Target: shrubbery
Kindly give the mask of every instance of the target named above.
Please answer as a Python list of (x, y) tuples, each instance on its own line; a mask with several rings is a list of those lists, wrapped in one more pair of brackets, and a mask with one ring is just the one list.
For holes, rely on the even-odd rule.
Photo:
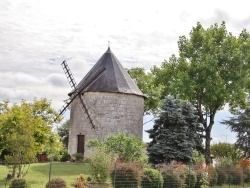
[(226, 172), (227, 172), (228, 176), (228, 183), (236, 185), (239, 185), (243, 183), (243, 174), (242, 169), (234, 167), (229, 167), (231, 168), (228, 168)]
[(66, 188), (67, 186), (66, 181), (63, 179), (59, 177), (55, 177), (57, 178), (53, 178), (48, 182), (47, 183), (45, 188)]
[(226, 172), (221, 168), (217, 168), (216, 170), (218, 175), (217, 181), (217, 185), (221, 186), (226, 183), (228, 182), (228, 176)]
[(12, 178), (9, 188), (29, 188), (30, 186), (25, 179), (17, 178), (13, 179)]
[(163, 186), (163, 179), (162, 175), (158, 170), (150, 168), (145, 168), (144, 167), (143, 172), (141, 183), (141, 187), (144, 188), (162, 188)]
[(139, 186), (141, 181), (141, 172), (142, 170), (134, 163), (118, 163), (112, 168), (111, 173), (112, 184), (114, 188), (130, 188), (135, 187), (135, 188)]
[(83, 174), (80, 174), (77, 178), (75, 182), (71, 184), (72, 187), (79, 188), (88, 188), (88, 183), (85, 178)]

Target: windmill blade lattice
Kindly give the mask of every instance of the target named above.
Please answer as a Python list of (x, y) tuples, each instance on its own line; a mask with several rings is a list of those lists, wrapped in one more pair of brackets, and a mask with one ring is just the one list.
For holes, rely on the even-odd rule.
[(79, 101), (80, 99), (81, 106), (84, 111), (86, 114), (90, 124), (91, 124), (92, 128), (95, 128), (95, 126), (94, 122), (89, 113), (87, 106), (82, 98), (82, 93), (91, 85), (102, 75), (103, 75), (106, 70), (106, 67), (102, 67), (95, 72), (90, 78), (83, 83), (83, 87), (82, 88), (78, 88), (76, 87), (76, 83), (72, 74), (70, 70), (66, 61), (63, 61), (61, 65), (62, 65), (64, 72), (65, 73), (70, 85), (74, 92), (73, 92), (70, 100), (66, 102), (65, 103), (59, 111), (59, 114), (62, 115), (66, 110), (73, 100), (74, 100), (78, 97)]

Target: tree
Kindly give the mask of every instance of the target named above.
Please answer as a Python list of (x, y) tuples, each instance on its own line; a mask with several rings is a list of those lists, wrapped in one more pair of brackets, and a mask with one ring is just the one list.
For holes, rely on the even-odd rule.
[(232, 112), (239, 106), (246, 108), (246, 99), (250, 84), (250, 74), (249, 70), (250, 66), (250, 57), (249, 53), (250, 47), (250, 34), (244, 29), (238, 37), (232, 35), (232, 33), (228, 33), (224, 21), (219, 27), (216, 23), (207, 29), (204, 29), (200, 23), (197, 23), (197, 26), (192, 28), (189, 38), (182, 36), (178, 40), (179, 58), (174, 55), (168, 60), (163, 62), (161, 68), (153, 67), (152, 73), (156, 75), (156, 83), (162, 87), (163, 85), (163, 91), (162, 96), (166, 96), (168, 94), (178, 94), (180, 98), (187, 100), (195, 105), (199, 116), (199, 121), (203, 126), (205, 134), (205, 153), (206, 163), (210, 163), (210, 151), (211, 131), (214, 124), (214, 120), (216, 113), (224, 107), (228, 103)]
[(239, 110), (237, 114), (233, 117), (232, 117), (228, 120), (224, 120), (220, 123), (228, 125), (231, 131), (236, 132), (237, 136), (237, 140), (235, 144), (235, 147), (240, 150), (244, 158), (249, 158), (250, 156), (250, 114), (250, 108), (249, 108), (245, 110)]
[(63, 123), (60, 127), (57, 128), (57, 132), (60, 137), (61, 140), (65, 148), (68, 148), (69, 130), (70, 126), (70, 120), (67, 120), (67, 121)]
[(120, 160), (126, 162), (133, 162), (141, 160), (142, 156), (143, 156), (142, 149), (144, 145), (143, 141), (139, 138), (132, 135), (133, 136), (126, 136), (125, 133), (121, 133), (117, 135), (109, 135), (107, 139), (105, 141), (101, 142), (100, 142), (96, 139), (90, 139), (88, 142), (87, 146), (92, 147), (100, 147), (104, 148), (107, 153), (111, 153), (115, 155)]
[(30, 164), (34, 159), (37, 153), (42, 151), (46, 151), (50, 154), (56, 151), (60, 145), (58, 138), (56, 134), (52, 132), (52, 124), (55, 120), (60, 121), (60, 117), (51, 107), (51, 103), (45, 99), (37, 100), (35, 99), (33, 103), (28, 103), (23, 100), (20, 105), (15, 104), (12, 106), (6, 101), (0, 104), (0, 145), (5, 154), (4, 157), (7, 163), (12, 165), (13, 172), (12, 174), (15, 178), (16, 174), (20, 177), (25, 174), (24, 170), (25, 164)]
[(149, 158), (149, 162), (156, 164), (164, 162), (169, 162), (172, 160), (174, 160), (187, 163), (192, 159), (193, 155), (193, 151), (196, 147), (200, 147), (202, 141), (201, 137), (200, 128), (200, 124), (196, 122), (198, 121), (198, 116), (194, 114), (196, 113), (194, 106), (190, 103), (186, 101), (176, 98), (170, 97), (166, 97), (162, 106), (160, 115), (155, 121), (153, 128), (147, 131), (149, 134), (149, 138), (152, 138), (152, 140), (149, 144), (147, 149)]
[(235, 149), (233, 145), (228, 143), (216, 143), (218, 144), (211, 145), (211, 154), (213, 155), (216, 160), (216, 162), (220, 163), (222, 165), (229, 165), (236, 164), (240, 158), (240, 154), (238, 153), (237, 149)]
[(142, 68), (133, 68), (128, 70), (129, 75), (130, 75), (137, 85), (142, 92), (142, 93), (146, 95), (147, 98), (145, 99), (144, 106), (144, 111), (145, 115), (152, 114), (156, 114), (160, 103), (160, 97), (161, 91), (160, 93), (161, 88), (155, 86), (154, 77), (155, 76), (151, 73), (146, 73), (146, 71)]

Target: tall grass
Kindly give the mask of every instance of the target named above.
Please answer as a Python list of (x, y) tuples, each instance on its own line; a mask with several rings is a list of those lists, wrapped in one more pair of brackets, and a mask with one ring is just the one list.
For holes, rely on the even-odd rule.
[[(83, 174), (87, 176), (89, 176), (89, 165), (85, 163), (77, 163), (79, 164), (73, 163), (61, 163), (55, 162), (57, 163), (52, 163), (51, 174), (51, 178), (56, 177), (62, 177), (67, 183), (68, 187), (72, 187), (69, 185), (76, 180), (77, 176), (79, 176), (79, 174)], [(24, 177), (31, 185), (32, 188), (44, 188), (49, 179), (50, 163), (33, 163), (35, 164), (31, 164), (28, 174)], [(0, 188), (5, 187), (7, 173), (11, 170), (6, 167), (7, 166), (0, 165)], [(9, 180), (7, 180), (7, 185), (9, 184)]]

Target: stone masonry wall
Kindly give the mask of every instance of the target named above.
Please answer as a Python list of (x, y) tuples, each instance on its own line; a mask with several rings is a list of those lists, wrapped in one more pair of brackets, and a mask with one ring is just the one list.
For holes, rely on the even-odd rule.
[[(71, 123), (69, 139), (69, 154), (74, 154), (77, 150), (77, 135), (85, 135), (85, 146), (86, 144), (88, 139), (92, 139), (97, 138), (100, 142), (106, 139), (108, 135), (113, 134), (118, 134), (124, 131), (128, 135), (134, 135), (138, 137), (142, 138), (143, 124), (144, 97), (130, 94), (119, 93), (97, 92), (85, 92), (83, 98), (89, 110), (89, 112), (94, 122), (96, 128), (92, 129), (88, 119), (86, 115), (83, 111), (79, 101), (75, 100), (71, 106), (71, 113), (70, 115)], [(85, 156), (88, 152), (86, 146), (85, 148)]]

